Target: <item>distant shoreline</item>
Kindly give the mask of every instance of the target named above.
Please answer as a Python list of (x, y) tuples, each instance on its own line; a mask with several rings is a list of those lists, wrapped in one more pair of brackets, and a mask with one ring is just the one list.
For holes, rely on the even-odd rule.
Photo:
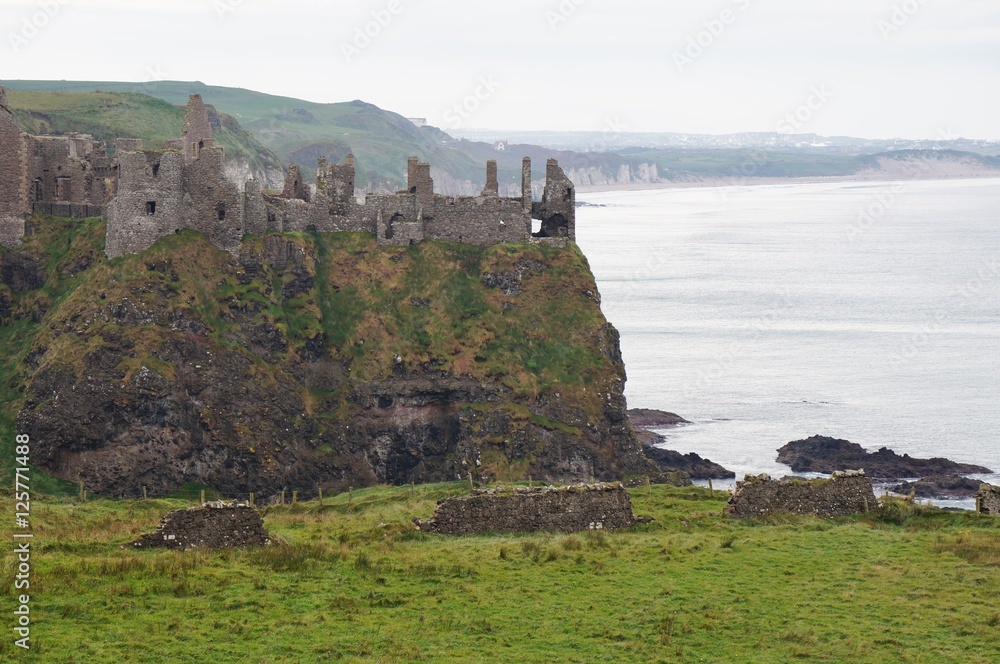
[(577, 186), (577, 192), (582, 194), (593, 193), (626, 192), (672, 189), (736, 187), (755, 186), (815, 184), (853, 182), (861, 183), (951, 180), (1000, 179), (1000, 172), (992, 173), (953, 175), (931, 175), (916, 177), (906, 177), (896, 173), (875, 173), (867, 175), (859, 174), (845, 176), (785, 177), (714, 178), (697, 181), (677, 182), (639, 183)]

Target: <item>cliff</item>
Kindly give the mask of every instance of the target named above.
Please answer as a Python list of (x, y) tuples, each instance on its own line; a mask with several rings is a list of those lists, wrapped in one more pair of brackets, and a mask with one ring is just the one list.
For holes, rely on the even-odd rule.
[(201, 482), (234, 497), (253, 491), (262, 498), (284, 489), (303, 492), (385, 483), (428, 482), (476, 476), (479, 480), (533, 478), (551, 481), (607, 480), (651, 471), (627, 419), (623, 391), (625, 375), (616, 331), (603, 317), (593, 276), (580, 249), (513, 244), (483, 248), (432, 241), (408, 247), (379, 247), (372, 235), (351, 233), (248, 236), (238, 257), (218, 250), (203, 236), (187, 230), (163, 239), (142, 254), (111, 260), (104, 257), (102, 223), (34, 218), (34, 232), (16, 254), (4, 251), (4, 284), (0, 285), (0, 364), (4, 369), (5, 431), (14, 427), (32, 436), (34, 460), (44, 470), (105, 495), (166, 494), (184, 483)]

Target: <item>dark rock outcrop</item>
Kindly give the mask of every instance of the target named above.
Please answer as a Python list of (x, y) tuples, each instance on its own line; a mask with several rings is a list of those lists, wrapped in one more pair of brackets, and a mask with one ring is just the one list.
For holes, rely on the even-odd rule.
[(269, 536), (263, 525), (263, 521), (257, 510), (247, 505), (219, 503), (210, 503), (203, 506), (168, 512), (162, 519), (156, 532), (144, 535), (127, 546), (138, 548), (165, 548), (186, 550), (193, 548), (222, 548), (263, 546), (269, 543)]
[(655, 409), (629, 409), (628, 414), (629, 420), (633, 427), (640, 428), (663, 428), (675, 426), (682, 424), (689, 424), (690, 422), (677, 414)]
[(659, 446), (667, 442), (665, 437), (652, 431), (641, 429), (636, 429), (636, 436), (643, 448), (644, 453), (658, 468), (661, 479), (660, 483), (668, 483), (686, 487), (687, 483), (677, 484), (677, 473), (683, 473), (689, 480), (728, 479), (735, 477), (735, 473), (717, 464), (694, 453), (682, 454), (676, 451), (665, 449)]
[(31, 253), (15, 251), (0, 254), (0, 283), (8, 285), (14, 292), (36, 290), (42, 288), (45, 283), (45, 275), (41, 268), (41, 262), (39, 258)]
[[(38, 465), (62, 479), (84, 483), (90, 492), (112, 496), (165, 495), (187, 482), (207, 485), (236, 498), (254, 492), (261, 501), (286, 489), (307, 497), (318, 491), (373, 485), (451, 481), (472, 474), (482, 482), (531, 478), (547, 482), (607, 481), (656, 473), (656, 466), (644, 456), (626, 416), (625, 375), (618, 334), (591, 298), (560, 299), (561, 288), (597, 290), (584, 258), (575, 246), (543, 253), (532, 247), (490, 251), (437, 243), (387, 249), (365, 234), (248, 237), (238, 258), (216, 250), (202, 236), (182, 234), (170, 239), (177, 247), (159, 245), (109, 271), (97, 269), (106, 260), (102, 255), (73, 282), (80, 292), (42, 311), (18, 390), (24, 395), (17, 426), (39, 443), (32, 448)], [(503, 291), (483, 285), (483, 275), (522, 270), (518, 308), (506, 309)], [(15, 293), (4, 310), (24, 307), (28, 297)], [(579, 321), (570, 330), (561, 325), (566, 319)]]
[(560, 487), (524, 488), (501, 488), (475, 492), (470, 495), (446, 499), (439, 502), (433, 518), (428, 520), (413, 519), (421, 531), (452, 535), (547, 531), (568, 532), (588, 530), (615, 529), (632, 525), (637, 521), (632, 512), (630, 496), (621, 484), (611, 485), (584, 485)]
[(992, 473), (989, 469), (980, 466), (959, 463), (943, 458), (919, 459), (905, 454), (901, 456), (884, 447), (871, 454), (858, 445), (845, 440), (821, 436), (814, 436), (807, 439), (790, 442), (779, 449), (777, 461), (789, 465), (794, 472), (807, 472), (828, 473), (862, 467), (871, 478), (888, 480), (960, 474)]
[(890, 487), (890, 490), (897, 494), (908, 495), (912, 493), (915, 497), (934, 499), (950, 499), (957, 500), (974, 498), (981, 485), (979, 481), (956, 475), (928, 477), (914, 482), (906, 482)]
[(738, 482), (725, 510), (727, 515), (738, 518), (757, 518), (776, 513), (810, 514), (825, 518), (868, 512), (878, 507), (871, 480), (861, 472), (836, 473), (832, 479), (814, 480), (806, 482), (794, 480), (773, 481), (768, 475), (746, 476), (744, 481)]

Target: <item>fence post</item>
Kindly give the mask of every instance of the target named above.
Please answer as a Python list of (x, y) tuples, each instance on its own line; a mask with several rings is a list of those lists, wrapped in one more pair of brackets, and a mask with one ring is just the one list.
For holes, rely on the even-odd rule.
[(321, 487), (318, 488), (319, 502), (322, 507), (323, 501), (323, 491)]
[(144, 502), (146, 499), (147, 501), (147, 488), (144, 484), (144, 486), (142, 486), (142, 492)]
[(205, 503), (205, 491), (203, 488), (200, 492), (200, 501), (202, 505)]
[(714, 489), (712, 481), (712, 478), (708, 478), (708, 487), (710, 491), (710, 496), (713, 500), (714, 498)]
[(349, 487), (349, 502), (348, 504), (350, 507), (353, 501), (353, 487)]
[(533, 487), (533, 480), (531, 475), (529, 475), (529, 489), (532, 489)]
[(79, 497), (81, 501), (85, 502), (86, 498), (85, 497), (85, 493), (84, 482), (81, 480), (79, 483)]
[(293, 491), (292, 496), (292, 505), (295, 505), (297, 502), (297, 491)]
[(255, 501), (254, 492), (250, 492), (249, 495), (249, 503), (251, 507), (255, 507)]
[(469, 485), (470, 493), (474, 492), (474, 486), (473, 479), (471, 471), (468, 474), (468, 481)]
[(280, 505), (284, 505), (285, 503), (285, 490), (282, 490), (280, 496)]

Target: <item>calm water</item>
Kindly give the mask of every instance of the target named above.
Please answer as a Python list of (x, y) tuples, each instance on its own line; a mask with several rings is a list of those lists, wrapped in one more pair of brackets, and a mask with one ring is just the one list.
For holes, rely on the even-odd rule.
[[(670, 448), (704, 455), (738, 472), (788, 474), (788, 467), (775, 463), (776, 449), (787, 442), (817, 434), (846, 438), (871, 450), (884, 446), (915, 456), (943, 456), (1000, 470), (1000, 179), (981, 180), (795, 185), (580, 194), (581, 201), (604, 206), (579, 209), (578, 239), (598, 279), (606, 315), (620, 329), (628, 374), (627, 393), (630, 407), (662, 408), (682, 414), (695, 424), (667, 432)], [(1000, 474), (984, 478), (1000, 484)]]

